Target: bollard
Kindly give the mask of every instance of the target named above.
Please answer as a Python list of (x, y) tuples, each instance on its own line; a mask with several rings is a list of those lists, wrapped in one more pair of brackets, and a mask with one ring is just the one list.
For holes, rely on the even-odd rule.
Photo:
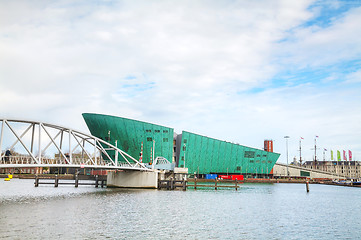
[(36, 188), (37, 186), (38, 188), (39, 183), (39, 179), (37, 174), (35, 177), (35, 184), (34, 182)]
[(76, 173), (75, 178), (75, 187), (78, 187), (79, 183), (78, 173), (77, 175)]
[(196, 191), (197, 187), (197, 177), (195, 177), (194, 180), (194, 188)]
[(59, 179), (58, 180), (58, 175), (55, 175), (55, 180), (54, 187), (58, 187)]
[(306, 181), (306, 191), (309, 192), (309, 183), (310, 182)]

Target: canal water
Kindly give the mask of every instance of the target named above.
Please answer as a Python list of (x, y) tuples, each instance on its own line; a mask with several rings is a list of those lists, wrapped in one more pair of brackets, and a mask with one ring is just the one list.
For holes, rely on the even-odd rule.
[(361, 188), (355, 188), (321, 185), (310, 185), (310, 192), (306, 193), (305, 184), (242, 184), (240, 190), (228, 189), (213, 190), (209, 189), (178, 191), (150, 190), (103, 189), (86, 186), (75, 187), (62, 185), (56, 188), (50, 185), (41, 185), (35, 189), (33, 180), (12, 179), (9, 183), (0, 178), (0, 239), (165, 239), (361, 239)]

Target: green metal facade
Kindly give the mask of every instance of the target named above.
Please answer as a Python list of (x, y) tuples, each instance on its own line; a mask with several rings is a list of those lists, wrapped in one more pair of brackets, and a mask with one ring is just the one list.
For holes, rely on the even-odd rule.
[(143, 143), (143, 162), (148, 164), (151, 160), (153, 145), (155, 149), (154, 155), (155, 157), (160, 156), (164, 157), (172, 163), (173, 151), (173, 138), (174, 130), (171, 128), (130, 119), (106, 115), (85, 113), (84, 112), (83, 117), (92, 135), (100, 138), (116, 146), (116, 140), (117, 142), (117, 147), (128, 153), (130, 155), (138, 160), (140, 156), (142, 141)]
[[(265, 151), (207, 137), (184, 131), (182, 133), (181, 143), (176, 143), (179, 148), (177, 157), (178, 167), (187, 167), (190, 174), (197, 173), (201, 174), (216, 173), (228, 173), (259, 174), (269, 174), (281, 154)], [(155, 152), (154, 157), (161, 156), (172, 162), (173, 154), (173, 143), (174, 129), (162, 126), (130, 119), (106, 115), (85, 113), (84, 112), (83, 117), (92, 135), (98, 137), (114, 145), (117, 140), (117, 146), (135, 158), (139, 159), (141, 148), (141, 144), (143, 141), (143, 162), (146, 163), (150, 162), (153, 149), (153, 141), (154, 139)]]
[(203, 174), (214, 173), (234, 173), (257, 174), (269, 174), (280, 155), (281, 154), (261, 150), (214, 139), (207, 137), (184, 131), (182, 133), (181, 147), (179, 156), (180, 158), (179, 166), (184, 168), (184, 162), (190, 174), (197, 173)]

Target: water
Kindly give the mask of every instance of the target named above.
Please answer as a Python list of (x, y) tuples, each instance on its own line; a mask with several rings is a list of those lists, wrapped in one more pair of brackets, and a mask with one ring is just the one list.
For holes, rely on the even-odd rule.
[(147, 190), (105, 189), (83, 186), (77, 188), (62, 185), (56, 188), (50, 185), (42, 185), (35, 189), (32, 180), (12, 179), (9, 183), (0, 178), (0, 239), (160, 239), (361, 239), (361, 211), (359, 206), (361, 202), (361, 188), (354, 188), (319, 185), (310, 185), (310, 193), (306, 193), (305, 184), (243, 184), (239, 190), (205, 190), (169, 191)]

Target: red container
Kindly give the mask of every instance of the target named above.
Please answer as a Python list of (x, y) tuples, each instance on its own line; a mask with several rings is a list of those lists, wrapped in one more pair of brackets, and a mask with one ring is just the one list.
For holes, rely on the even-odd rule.
[(242, 175), (232, 175), (231, 178), (232, 176), (232, 180), (244, 180), (244, 176)]
[(232, 179), (232, 175), (220, 175), (218, 176), (222, 179), (227, 179), (231, 180)]

